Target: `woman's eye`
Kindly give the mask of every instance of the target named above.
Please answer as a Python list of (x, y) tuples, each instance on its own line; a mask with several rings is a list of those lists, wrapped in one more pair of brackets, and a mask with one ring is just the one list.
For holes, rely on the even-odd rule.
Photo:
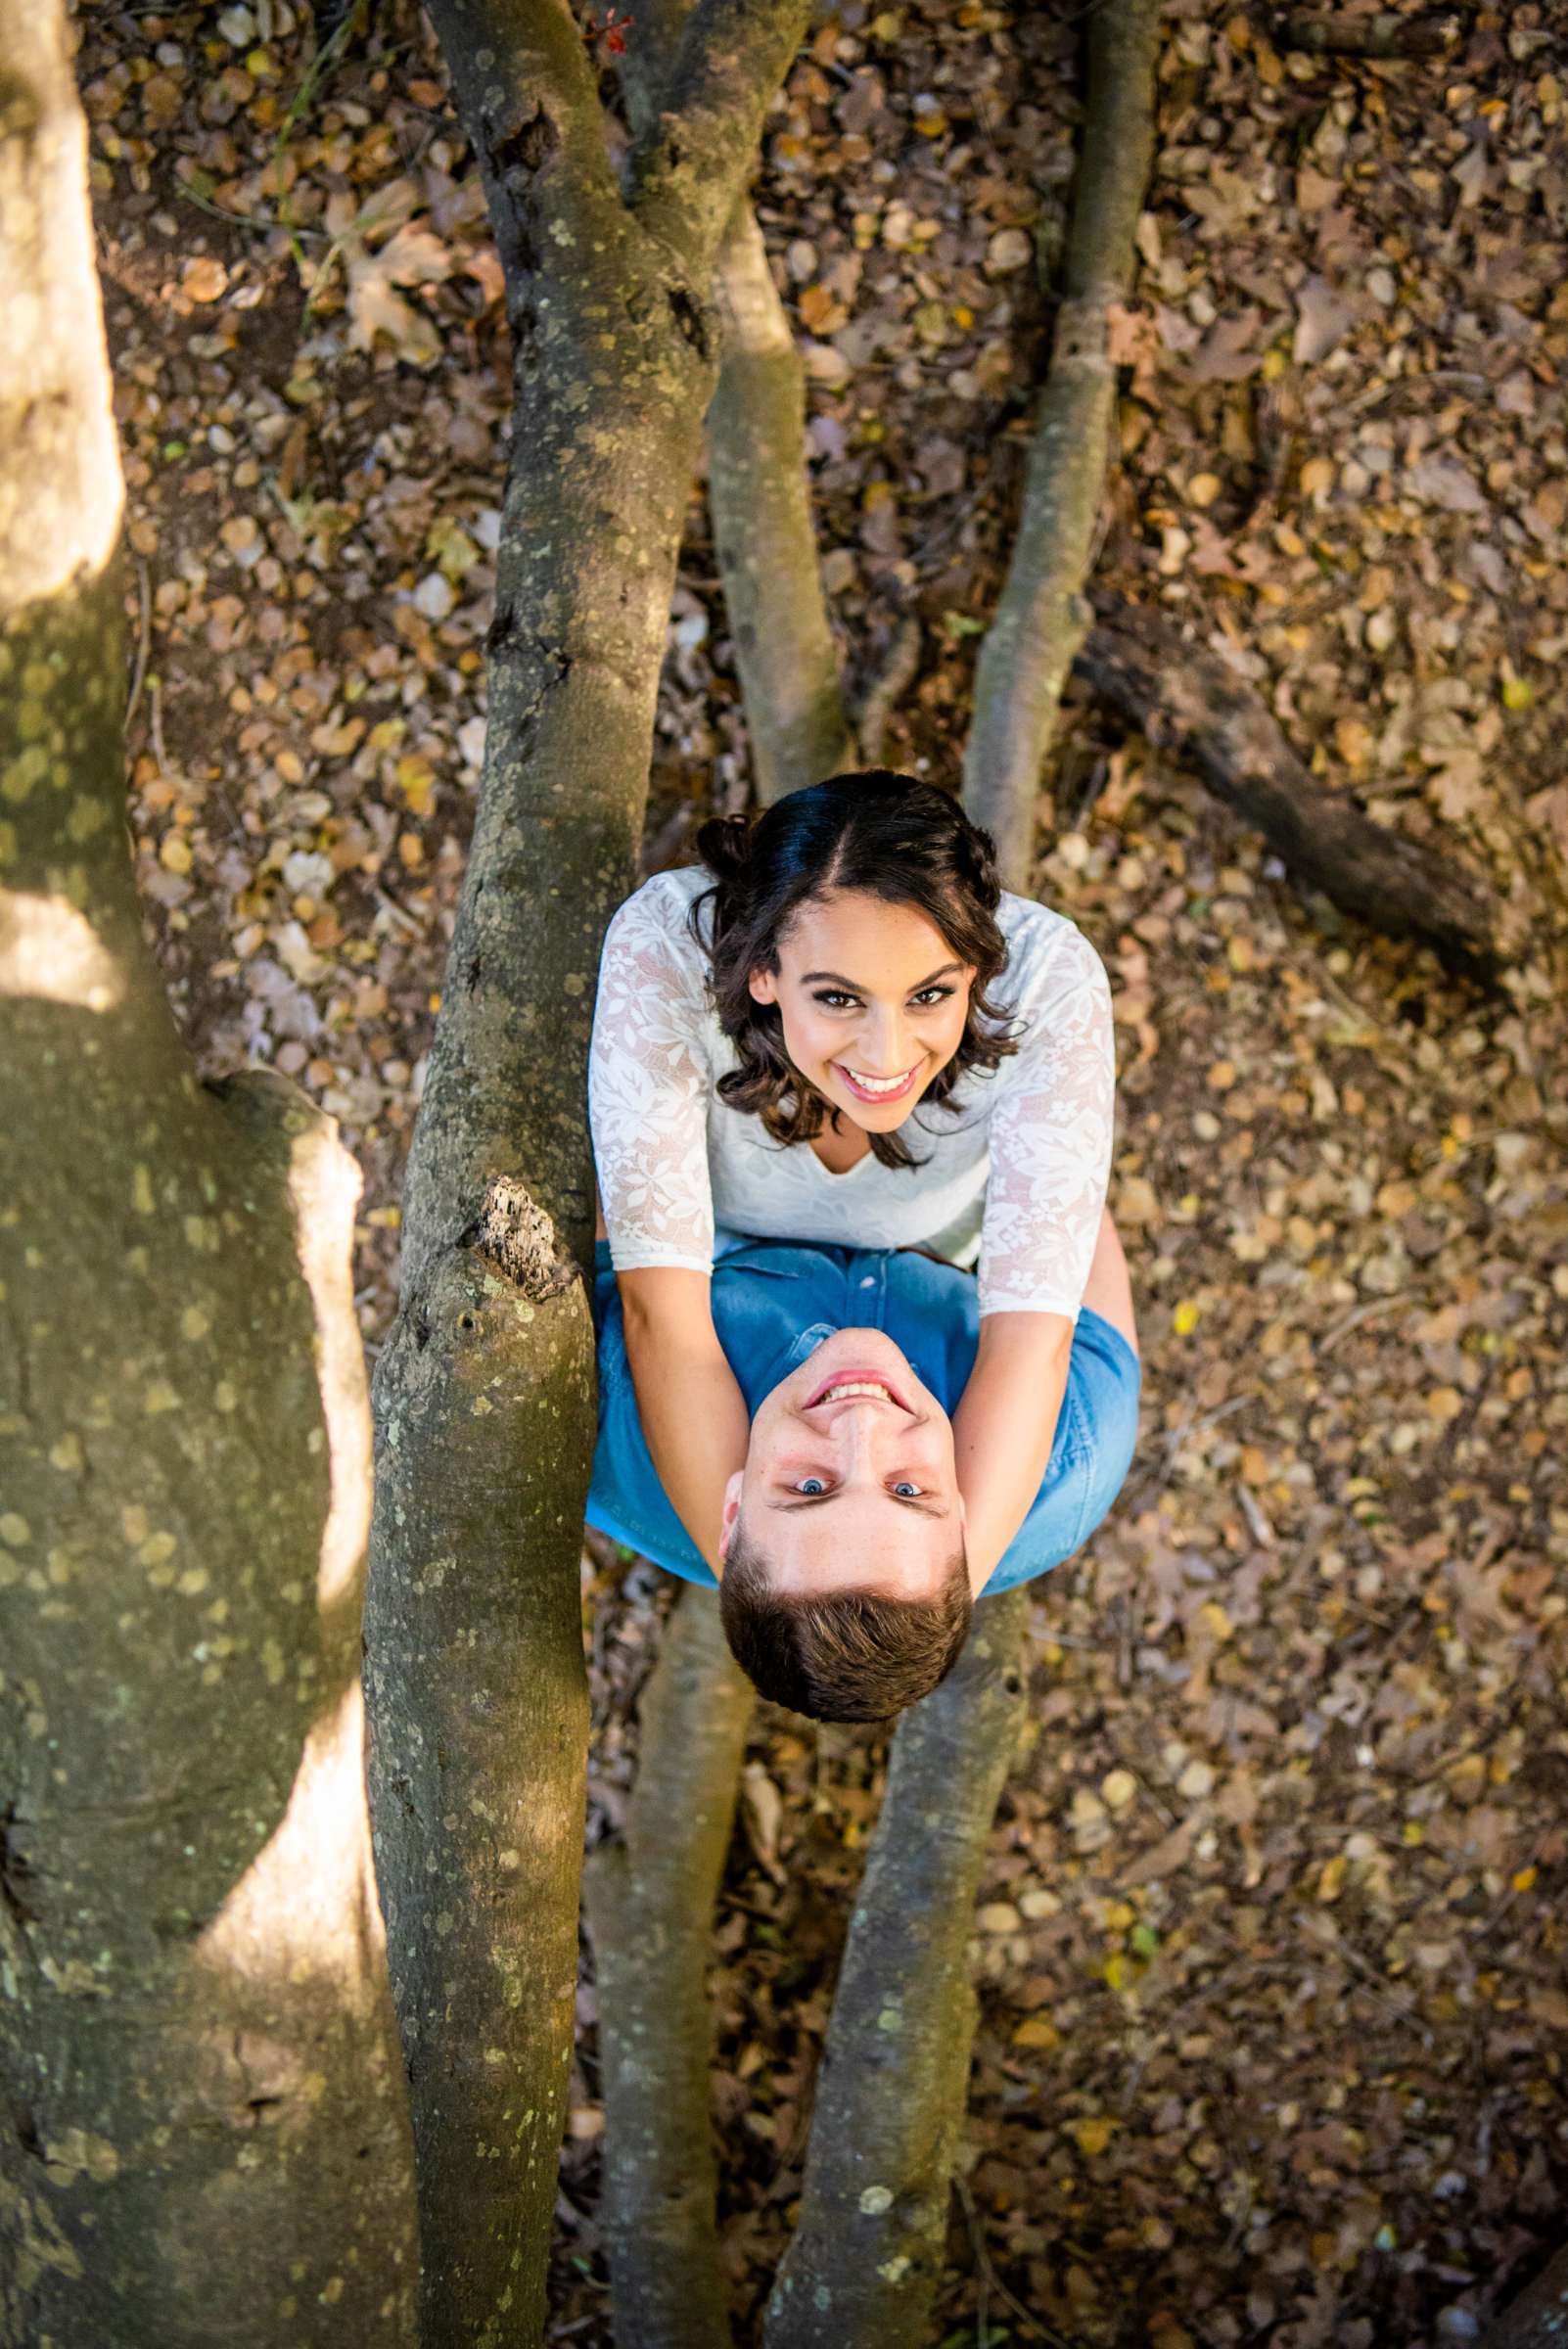
[(939, 987), (923, 990), (914, 999), (917, 1003), (921, 1003), (926, 1007), (934, 1007), (936, 1003), (943, 1001), (950, 997), (954, 991), (950, 987)]
[(837, 990), (824, 990), (816, 993), (813, 1000), (831, 1009), (836, 1009), (853, 1002), (855, 998)]

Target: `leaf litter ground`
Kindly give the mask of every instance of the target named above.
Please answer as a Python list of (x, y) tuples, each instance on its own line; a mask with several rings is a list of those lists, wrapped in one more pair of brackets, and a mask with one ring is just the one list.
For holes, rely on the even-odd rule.
[[(1438, 55), (1374, 64), (1291, 51), (1260, 13), (1175, 0), (1160, 73), (1160, 157), (1117, 349), (1128, 372), (1097, 582), (1182, 620), (1256, 685), (1324, 783), (1487, 870), (1533, 944), (1493, 997), (1300, 899), (1263, 843), (1081, 700), (1065, 714), (1038, 892), (1083, 924), (1116, 983), (1123, 1105), (1112, 1195), (1132, 1264), (1146, 1366), (1140, 1453), (1118, 1510), (1081, 1556), (1037, 1589), (1034, 1720), (999, 1816), (973, 1946), (984, 2009), (940, 2331), (949, 2341), (1420, 2346), (1463, 2341), (1563, 2235), (1568, 1581), (1568, 1223), (1562, 945), (1568, 882), (1565, 273), (1568, 40), (1549, 7), (1467, 11)], [(338, 1115), (366, 1171), (357, 1299), (374, 1349), (393, 1311), (398, 1177), (428, 1051), (476, 790), (509, 389), (501, 292), (478, 185), (428, 32), (405, 5), (319, 49), (294, 0), (83, 14), (79, 59), (129, 502), (130, 822), (156, 947), (201, 1066), (279, 1065)], [(1065, 7), (850, 5), (821, 12), (767, 123), (756, 203), (808, 370), (808, 448), (826, 581), (852, 690), (874, 678), (905, 614), (921, 623), (921, 668), (886, 744), (890, 761), (954, 778), (974, 649), (1006, 562), (1049, 317), (1035, 275), (1059, 251), (1073, 161), (1076, 19)], [(756, 1725), (715, 1946), (726, 2259), (745, 2339), (788, 2234), (835, 1962), (880, 1787), (881, 1744), (764, 1712)], [(701, 813), (745, 803), (745, 729), (700, 491), (694, 487), (656, 730), (646, 867), (682, 861)], [(615, 1825), (636, 1762), (636, 1707), (670, 1588), (591, 1538), (582, 1587), (595, 1713), (591, 1834)], [(584, 1974), (551, 2338), (606, 2344), (593, 1981)]]

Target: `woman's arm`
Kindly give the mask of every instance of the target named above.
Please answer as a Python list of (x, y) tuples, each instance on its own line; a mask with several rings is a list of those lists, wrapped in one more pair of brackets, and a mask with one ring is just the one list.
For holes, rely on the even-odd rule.
[(965, 1537), (972, 1590), (978, 1596), (1022, 1525), (1038, 1491), (1049, 1460), (1069, 1371), (1074, 1324), (1070, 1316), (1050, 1312), (1003, 1312), (982, 1317), (977, 1358), (953, 1418), (956, 1473), (966, 1511)]
[(618, 1274), (626, 1350), (644, 1439), (665, 1493), (705, 1561), (718, 1574), (721, 1565), (717, 1545), (725, 1489), (731, 1475), (745, 1465), (751, 1425), (745, 1401), (718, 1339), (712, 1319), (710, 1275), (683, 1268), (655, 1267)]

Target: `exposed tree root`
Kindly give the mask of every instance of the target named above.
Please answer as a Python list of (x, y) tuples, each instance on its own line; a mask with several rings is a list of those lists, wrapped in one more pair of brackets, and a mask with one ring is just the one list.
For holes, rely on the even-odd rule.
[(623, 2349), (730, 2349), (715, 2225), (716, 2174), (709, 2108), (712, 2022), (706, 1980), (714, 1908), (733, 1816), (739, 1763), (754, 1700), (750, 1684), (730, 1655), (713, 1594), (696, 1589), (682, 1593), (641, 1701), (638, 1773), (623, 1840), (598, 1846), (584, 1869), (584, 1896), (596, 1961), (606, 2126), (601, 2220), (608, 2248), (616, 2339)]
[(1040, 774), (1065, 681), (1090, 617), (1082, 592), (1090, 564), (1118, 382), (1109, 349), (1110, 308), (1127, 298), (1135, 259), (1134, 235), (1152, 160), (1154, 80), (1160, 0), (1106, 0), (1088, 14), (1088, 91), (1066, 276), (1049, 372), (1040, 396), (1017, 538), (1005, 584), (977, 661), (973, 718), (965, 750), (963, 795), (968, 813), (993, 835), (1006, 885), (1025, 890), (1031, 873)]
[(1212, 652), (1181, 637), (1168, 622), (1148, 611), (1122, 606), (1091, 629), (1076, 661), (1079, 675), (1154, 745), (1189, 759), (1216, 794), (1263, 833), (1291, 871), (1346, 910), (1387, 934), (1425, 938), (1448, 959), (1480, 974), (1493, 970), (1503, 952), (1504, 914), (1486, 884), (1456, 859), (1452, 851), (1409, 840), (1371, 821), (1344, 796), (1322, 789), (1298, 758), (1261, 699)]
[(903, 2349), (926, 2339), (945, 2240), (951, 2176), (963, 2115), (977, 2005), (967, 1972), (967, 1946), (990, 1828), (1028, 1705), (1021, 1658), (1028, 1598), (1016, 1589), (982, 1601), (968, 1644), (949, 1679), (902, 1718), (894, 1739), (888, 1786), (846, 1947), (818, 2085), (799, 2227), (769, 2301), (764, 2335), (767, 2349)]

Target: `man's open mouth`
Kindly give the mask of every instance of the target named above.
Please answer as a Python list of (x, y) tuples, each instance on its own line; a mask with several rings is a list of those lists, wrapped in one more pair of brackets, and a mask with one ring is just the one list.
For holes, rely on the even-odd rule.
[(851, 1369), (835, 1372), (812, 1394), (803, 1407), (809, 1409), (819, 1405), (856, 1395), (871, 1395), (907, 1412), (911, 1408), (881, 1374), (868, 1371)]
[(870, 1078), (857, 1073), (839, 1063), (834, 1063), (835, 1069), (852, 1092), (868, 1102), (885, 1102), (899, 1099), (910, 1088), (923, 1064), (916, 1064), (901, 1076), (889, 1079)]

